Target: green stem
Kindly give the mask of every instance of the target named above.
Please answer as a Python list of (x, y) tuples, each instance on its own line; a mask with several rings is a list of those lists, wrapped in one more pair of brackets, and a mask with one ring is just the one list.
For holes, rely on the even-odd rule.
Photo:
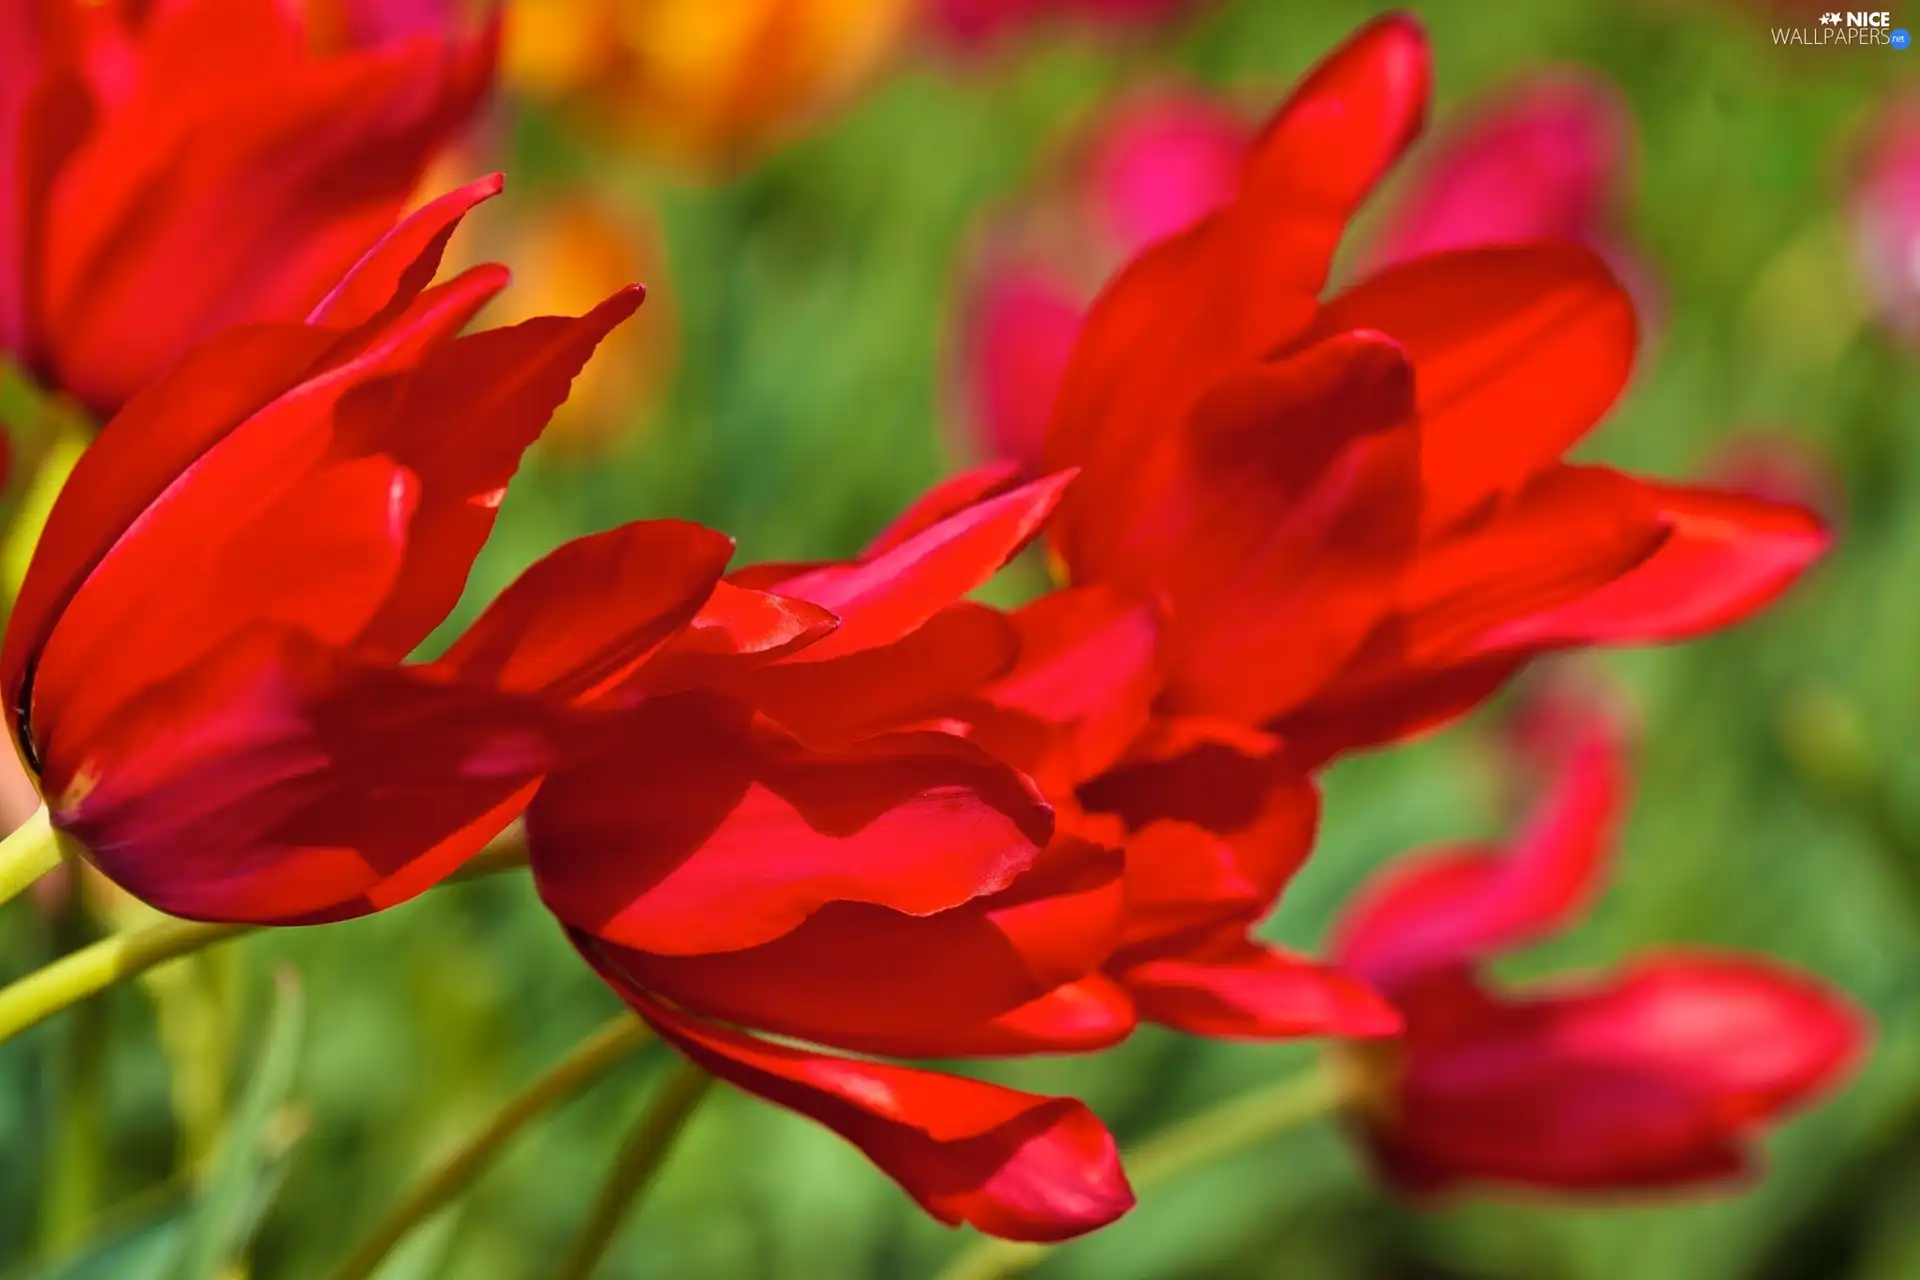
[(0, 904), (9, 901), (59, 865), (63, 856), (60, 839), (52, 827), (48, 810), (42, 804), (25, 822), (0, 842)]
[(334, 1276), (334, 1280), (366, 1280), (407, 1236), (468, 1188), (529, 1122), (573, 1098), (652, 1037), (645, 1024), (629, 1014), (622, 1014), (575, 1048), (567, 1057), (516, 1095), (481, 1128), (410, 1189), (362, 1241)]
[(590, 1280), (619, 1233), (620, 1228), (644, 1196), (674, 1145), (675, 1139), (713, 1082), (712, 1077), (689, 1061), (679, 1060), (616, 1156), (594, 1206), (563, 1263), (555, 1273), (555, 1280)]
[[(1323, 1062), (1308, 1070), (1228, 1101), (1173, 1125), (1136, 1147), (1124, 1160), (1134, 1189), (1140, 1194), (1192, 1170), (1338, 1110), (1347, 1099), (1351, 1085), (1342, 1072)], [(964, 1251), (941, 1273), (937, 1280), (998, 1280), (1023, 1273), (1038, 1265), (1052, 1250), (1048, 1246), (987, 1239)]]
[[(52, 1140), (48, 1153), (41, 1211), (41, 1245), (44, 1258), (60, 1258), (77, 1247), (85, 1237), (99, 1199), (106, 1141), (105, 1090), (109, 1031), (105, 1006), (89, 1005), (68, 1025), (59, 1058), (58, 1096)], [(85, 938), (89, 931), (79, 880), (70, 877), (57, 932), (67, 946)]]
[[(263, 927), (255, 924), (211, 924), (164, 918), (156, 923), (117, 933), (49, 964), (0, 989), (0, 1043), (81, 1002), (168, 961), (189, 955)], [(504, 839), (494, 841), (449, 880), (463, 881), (511, 871), (525, 865), (525, 848)]]

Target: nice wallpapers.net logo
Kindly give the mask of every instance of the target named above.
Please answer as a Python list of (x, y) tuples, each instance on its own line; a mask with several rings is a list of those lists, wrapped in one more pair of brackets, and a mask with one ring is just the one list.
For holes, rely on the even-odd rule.
[(1907, 29), (1894, 26), (1891, 13), (1883, 11), (1822, 11), (1816, 24), (1802, 27), (1779, 27), (1772, 30), (1774, 44), (1848, 48), (1869, 47), (1887, 47), (1904, 51), (1912, 40)]

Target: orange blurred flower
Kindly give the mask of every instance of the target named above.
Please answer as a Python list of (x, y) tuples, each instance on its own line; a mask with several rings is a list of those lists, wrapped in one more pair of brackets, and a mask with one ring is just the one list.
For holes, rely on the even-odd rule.
[(859, 87), (895, 45), (911, 9), (904, 0), (513, 0), (508, 15), (507, 77), (521, 92), (579, 109), (616, 133), (683, 160), (722, 167), (742, 161), (787, 138)]
[(648, 288), (646, 315), (608, 336), (597, 355), (575, 378), (569, 399), (555, 412), (542, 445), (552, 452), (574, 456), (602, 454), (624, 436), (645, 426), (669, 380), (675, 362), (676, 327), (661, 231), (648, 210), (619, 206), (586, 189), (542, 188), (512, 210), (498, 236), (467, 250), (478, 261), (498, 258), (513, 261), (516, 285), (487, 313), (494, 324), (511, 324), (573, 306), (587, 306), (629, 282), (643, 282)]

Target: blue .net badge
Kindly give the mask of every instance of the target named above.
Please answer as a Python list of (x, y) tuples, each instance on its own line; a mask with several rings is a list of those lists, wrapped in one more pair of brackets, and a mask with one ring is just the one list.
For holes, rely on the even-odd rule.
[(1903, 50), (1909, 47), (1911, 38), (1909, 32), (1903, 28), (1891, 30), (1888, 37), (1888, 42), (1893, 49)]

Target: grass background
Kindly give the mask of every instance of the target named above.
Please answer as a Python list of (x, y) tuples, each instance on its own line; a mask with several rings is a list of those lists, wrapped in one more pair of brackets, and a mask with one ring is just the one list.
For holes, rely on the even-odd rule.
[[(1504, 6), (1416, 3), (1437, 47), (1438, 124), (1475, 95), (1551, 63), (1578, 63), (1619, 85), (1640, 135), (1630, 236), (1657, 273), (1665, 315), (1630, 396), (1583, 454), (1666, 476), (1696, 470), (1732, 437), (1763, 427), (1827, 458), (1844, 493), (1842, 552), (1784, 604), (1743, 629), (1690, 646), (1596, 659), (1644, 716), (1637, 802), (1612, 886), (1588, 922), (1509, 967), (1514, 977), (1608, 963), (1647, 944), (1698, 943), (1756, 948), (1826, 975), (1875, 1013), (1882, 1045), (1853, 1086), (1770, 1141), (1766, 1175), (1744, 1195), (1632, 1205), (1481, 1200), (1417, 1214), (1383, 1196), (1331, 1128), (1279, 1140), (1167, 1188), (1117, 1227), (1056, 1254), (1039, 1275), (1104, 1280), (1193, 1277), (1545, 1280), (1903, 1280), (1920, 1274), (1920, 866), (1920, 447), (1920, 391), (1907, 354), (1866, 324), (1844, 219), (1845, 159), (1878, 104), (1914, 83), (1920, 52), (1773, 48), (1760, 6), (1585, 1)], [(831, 124), (725, 183), (694, 183), (601, 147), (532, 110), (513, 116), (502, 135), (517, 200), (579, 182), (660, 221), (680, 362), (664, 400), (603, 457), (537, 457), (508, 501), (462, 616), (561, 539), (643, 516), (691, 516), (737, 535), (743, 560), (845, 554), (957, 459), (947, 367), (958, 264), (982, 214), (1018, 196), (1103, 100), (1143, 80), (1180, 76), (1265, 104), (1377, 6), (1240, 0), (1164, 36), (1118, 44), (1047, 38), (965, 67), (909, 55)], [(307, 1017), (274, 1120), (291, 1146), (262, 1173), (257, 1277), (319, 1278), (423, 1164), (614, 1010), (517, 879), (456, 886), (386, 915), (340, 927), (251, 939), (191, 977), (235, 991), (239, 1020), (191, 1035), (190, 1060), (236, 1045), (239, 1084), (254, 1081), (275, 969), (298, 973)], [(920, 1277), (964, 1241), (925, 1220), (851, 1149), (800, 1119), (726, 1093), (704, 1108), (604, 1274), (623, 1277)], [(98, 1129), (81, 1156), (110, 1211), (93, 1226), (137, 1240), (178, 1220), (175, 1202), (147, 1191), (174, 1168), (178, 1130), (149, 991), (116, 991), (90, 1023), (68, 1017), (0, 1048), (0, 1258), (23, 1276), (82, 1275), (29, 1264), (62, 1182), (57, 1135), (81, 1036), (108, 1038)], [(664, 1060), (647, 1055), (539, 1127), (458, 1207), (393, 1262), (389, 1280), (542, 1277), (582, 1216), (607, 1158)], [(1384, 859), (1421, 844), (1500, 831), (1511, 814), (1483, 715), (1431, 741), (1335, 769), (1321, 847), (1270, 926), (1274, 937), (1313, 946), (1350, 888)], [(1012, 1064), (1000, 1078), (1081, 1094), (1128, 1140), (1305, 1062), (1310, 1048), (1199, 1043), (1148, 1031), (1100, 1059)], [(0, 975), (24, 972), (57, 945), (42, 918), (18, 903), (0, 916)], [(139, 1277), (138, 1263), (95, 1260), (95, 1275)]]

